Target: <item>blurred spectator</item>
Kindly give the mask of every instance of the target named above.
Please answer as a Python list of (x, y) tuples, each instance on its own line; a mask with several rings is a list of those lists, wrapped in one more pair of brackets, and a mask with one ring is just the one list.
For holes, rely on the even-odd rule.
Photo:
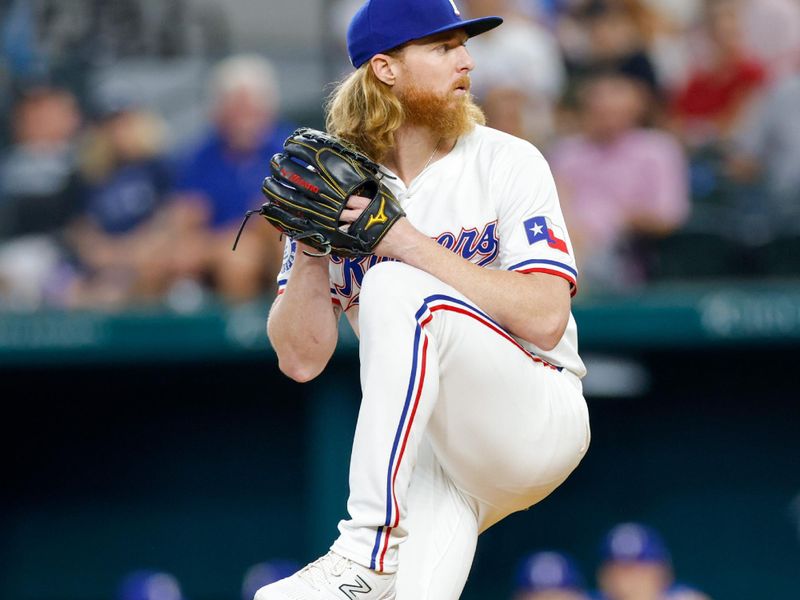
[[(468, 40), (468, 48), (476, 63), (476, 69), (471, 75), (475, 78), (477, 87), (493, 85), (495, 76), (500, 83), (508, 83), (512, 77), (521, 81), (520, 85), (533, 93), (540, 94), (552, 100), (562, 93), (565, 82), (565, 69), (556, 37), (542, 24), (519, 9), (518, 0), (465, 0), (463, 4), (471, 17), (498, 15), (505, 19), (503, 36), (492, 32)], [(511, 66), (505, 63), (516, 60)]]
[(151, 570), (133, 571), (125, 576), (119, 585), (116, 596), (116, 600), (185, 600), (178, 581), (174, 576), (168, 573)]
[(537, 552), (525, 558), (520, 564), (517, 571), (515, 586), (514, 600), (589, 600), (584, 585), (584, 580), (574, 560), (564, 554), (556, 552)]
[(644, 0), (644, 3), (652, 9), (660, 12), (670, 21), (683, 30), (687, 30), (697, 23), (702, 15), (703, 5), (705, 0)]
[(690, 148), (697, 149), (706, 146), (719, 146), (727, 142), (757, 97), (765, 82), (766, 74), (762, 65), (753, 57), (745, 45), (740, 22), (739, 5), (736, 0), (711, 0), (707, 7), (705, 19), (705, 34), (697, 41), (700, 45), (698, 56), (687, 82), (676, 94), (672, 104), (675, 130)]
[(78, 196), (75, 139), (81, 119), (75, 99), (69, 91), (45, 85), (37, 85), (22, 92), (12, 111), (13, 143), (10, 149), (0, 160), (0, 240), (22, 235), (56, 231), (65, 224), (75, 209)]
[(54, 275), (62, 255), (61, 243), (54, 235), (67, 223), (79, 207), (79, 181), (76, 162), (75, 141), (81, 118), (75, 99), (67, 90), (42, 84), (24, 90), (12, 110), (13, 144), (0, 159), (0, 304), (9, 304), (19, 307), (34, 307), (42, 302), (44, 291)]
[(473, 90), (486, 114), (488, 125), (539, 144), (543, 143), (551, 137), (554, 129), (553, 108), (563, 91), (565, 83), (565, 70), (556, 39), (544, 26), (515, 9), (516, 0), (468, 0), (465, 5), (473, 16), (501, 15), (506, 20), (500, 33), (490, 32), (468, 41), (468, 49), (477, 66), (472, 73)]
[(34, 16), (34, 6), (27, 0), (11, 0), (0, 3), (0, 78), (4, 70), (8, 69), (8, 79), (21, 81), (41, 73), (46, 66), (37, 43), (37, 34)]
[(798, 59), (800, 59), (800, 4), (795, 0), (742, 0), (741, 15), (741, 22), (744, 44), (766, 69), (771, 78), (780, 78), (793, 72)]
[(364, 0), (333, 0), (329, 9), (329, 16), (331, 29), (328, 35), (330, 47), (335, 50), (335, 55), (326, 57), (330, 70), (327, 79), (336, 80), (346, 77), (353, 69), (347, 50), (347, 30), (353, 17), (360, 7), (364, 4)]
[(300, 565), (292, 561), (284, 560), (274, 560), (255, 564), (248, 569), (243, 577), (241, 594), (242, 600), (253, 600), (256, 592), (260, 588), (285, 578), (288, 577), (300, 569)]
[(622, 73), (642, 83), (655, 99), (659, 94), (659, 84), (654, 65), (648, 53), (646, 38), (655, 17), (649, 9), (635, 0), (588, 0), (577, 4), (562, 20), (559, 27), (560, 38), (565, 51), (569, 70), (573, 80), (578, 81), (597, 72), (610, 70)]
[(779, 233), (800, 233), (800, 72), (779, 82), (768, 92), (764, 101), (737, 137), (729, 170), (741, 182), (746, 183), (756, 180), (764, 182), (756, 200), (767, 224), (769, 238)]
[(168, 230), (157, 218), (170, 187), (170, 175), (163, 158), (164, 126), (157, 116), (139, 107), (127, 97), (108, 97), (99, 103), (95, 127), (87, 136), (81, 163), (81, 169), (84, 182), (84, 211), (69, 230), (68, 237), (80, 267), (80, 275), (72, 287), (68, 304), (75, 306), (112, 307), (124, 305), (133, 301), (158, 299), (165, 293), (168, 284), (170, 239)]
[(651, 528), (636, 523), (624, 523), (613, 527), (603, 540), (601, 551), (601, 563), (597, 575), (598, 586), (605, 600), (661, 600), (673, 581), (671, 557), (659, 533)]
[(701, 13), (701, 3), (697, 0), (621, 0), (630, 13), (644, 42), (653, 65), (660, 90), (670, 90), (684, 83), (688, 75), (692, 59), (688, 33), (694, 28)]
[(651, 527), (635, 523), (621, 523), (612, 528), (604, 538), (601, 547), (601, 564), (598, 570), (597, 578), (602, 600), (709, 600), (706, 596), (696, 590), (674, 582), (674, 578), (670, 553), (659, 533)]
[(582, 85), (578, 94), (580, 110), (580, 132), (559, 142), (552, 150), (550, 160), (581, 273), (584, 286), (612, 289), (622, 289), (641, 283), (644, 277), (644, 265), (630, 244), (633, 238), (665, 235), (683, 223), (689, 212), (687, 165), (682, 151), (676, 140), (669, 133), (642, 128), (640, 124), (647, 100), (641, 83), (619, 74), (607, 73), (594, 76)]
[(542, 23), (550, 30), (554, 30), (558, 20), (569, 1), (570, 0), (513, 0), (520, 11)]
[(213, 74), (210, 87), (213, 127), (203, 142), (189, 154), (181, 168), (177, 179), (174, 215), (179, 215), (176, 231), (176, 251), (183, 276), (206, 280), (229, 301), (248, 300), (263, 292), (274, 280), (279, 267), (282, 248), (277, 231), (270, 227), (251, 227), (234, 254), (230, 250), (237, 229), (246, 211), (262, 204), (261, 184), (269, 169), (269, 162), (273, 154), (282, 150), (283, 142), (293, 128), (278, 118), (278, 86), (271, 64), (258, 55), (232, 56), (219, 64)]

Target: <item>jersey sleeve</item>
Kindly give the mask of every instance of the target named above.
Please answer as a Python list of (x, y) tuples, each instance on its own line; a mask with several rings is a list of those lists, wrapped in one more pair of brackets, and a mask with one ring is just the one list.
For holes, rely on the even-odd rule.
[(282, 265), (277, 277), (277, 294), (281, 295), (284, 291), (290, 277), (297, 249), (297, 243), (287, 236), (285, 240), (284, 250), (283, 254)]
[[(281, 269), (277, 277), (277, 295), (283, 294), (290, 278), (297, 250), (297, 243), (287, 236), (285, 240), (284, 250)], [(331, 301), (334, 306), (341, 307), (341, 301), (335, 288), (331, 285), (330, 289)]]
[(545, 273), (561, 277), (570, 283), (572, 295), (577, 291), (578, 273), (572, 246), (560, 206), (555, 184), (550, 168), (541, 153), (531, 145), (512, 149), (501, 162), (505, 166), (495, 170), (495, 177), (503, 177), (495, 182), (499, 195), (497, 199), (498, 229), (500, 244), (500, 268), (523, 273)]

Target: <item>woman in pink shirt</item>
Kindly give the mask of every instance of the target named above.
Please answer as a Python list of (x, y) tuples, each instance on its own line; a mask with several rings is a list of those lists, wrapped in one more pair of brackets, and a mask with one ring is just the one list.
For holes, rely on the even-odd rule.
[(661, 236), (672, 231), (685, 221), (690, 209), (687, 162), (680, 144), (673, 136), (666, 132), (644, 128), (640, 124), (646, 110), (647, 94), (640, 84), (620, 74), (608, 73), (597, 75), (586, 81), (578, 93), (580, 132), (563, 140), (552, 149), (550, 160), (584, 282), (601, 287), (627, 287), (643, 279), (642, 266), (635, 257), (625, 255), (623, 248), (632, 235)]

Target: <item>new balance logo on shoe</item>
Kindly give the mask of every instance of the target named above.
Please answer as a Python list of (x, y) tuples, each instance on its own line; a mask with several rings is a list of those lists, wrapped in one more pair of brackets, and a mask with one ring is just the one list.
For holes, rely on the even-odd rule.
[(331, 551), (322, 557), (311, 563), (293, 575), (268, 585), (258, 591), (254, 600), (356, 600), (396, 600), (395, 586), (396, 574), (376, 572)]
[(349, 600), (357, 600), (356, 594), (367, 594), (373, 590), (361, 576), (356, 576), (356, 583), (352, 584), (343, 584), (339, 586), (339, 590), (343, 593), (345, 598)]

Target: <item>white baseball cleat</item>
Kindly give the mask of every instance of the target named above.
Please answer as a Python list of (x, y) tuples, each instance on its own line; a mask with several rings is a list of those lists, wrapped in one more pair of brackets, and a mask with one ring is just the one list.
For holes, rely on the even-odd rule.
[(395, 600), (395, 574), (380, 573), (362, 566), (331, 551), (291, 576), (257, 590), (254, 600)]

